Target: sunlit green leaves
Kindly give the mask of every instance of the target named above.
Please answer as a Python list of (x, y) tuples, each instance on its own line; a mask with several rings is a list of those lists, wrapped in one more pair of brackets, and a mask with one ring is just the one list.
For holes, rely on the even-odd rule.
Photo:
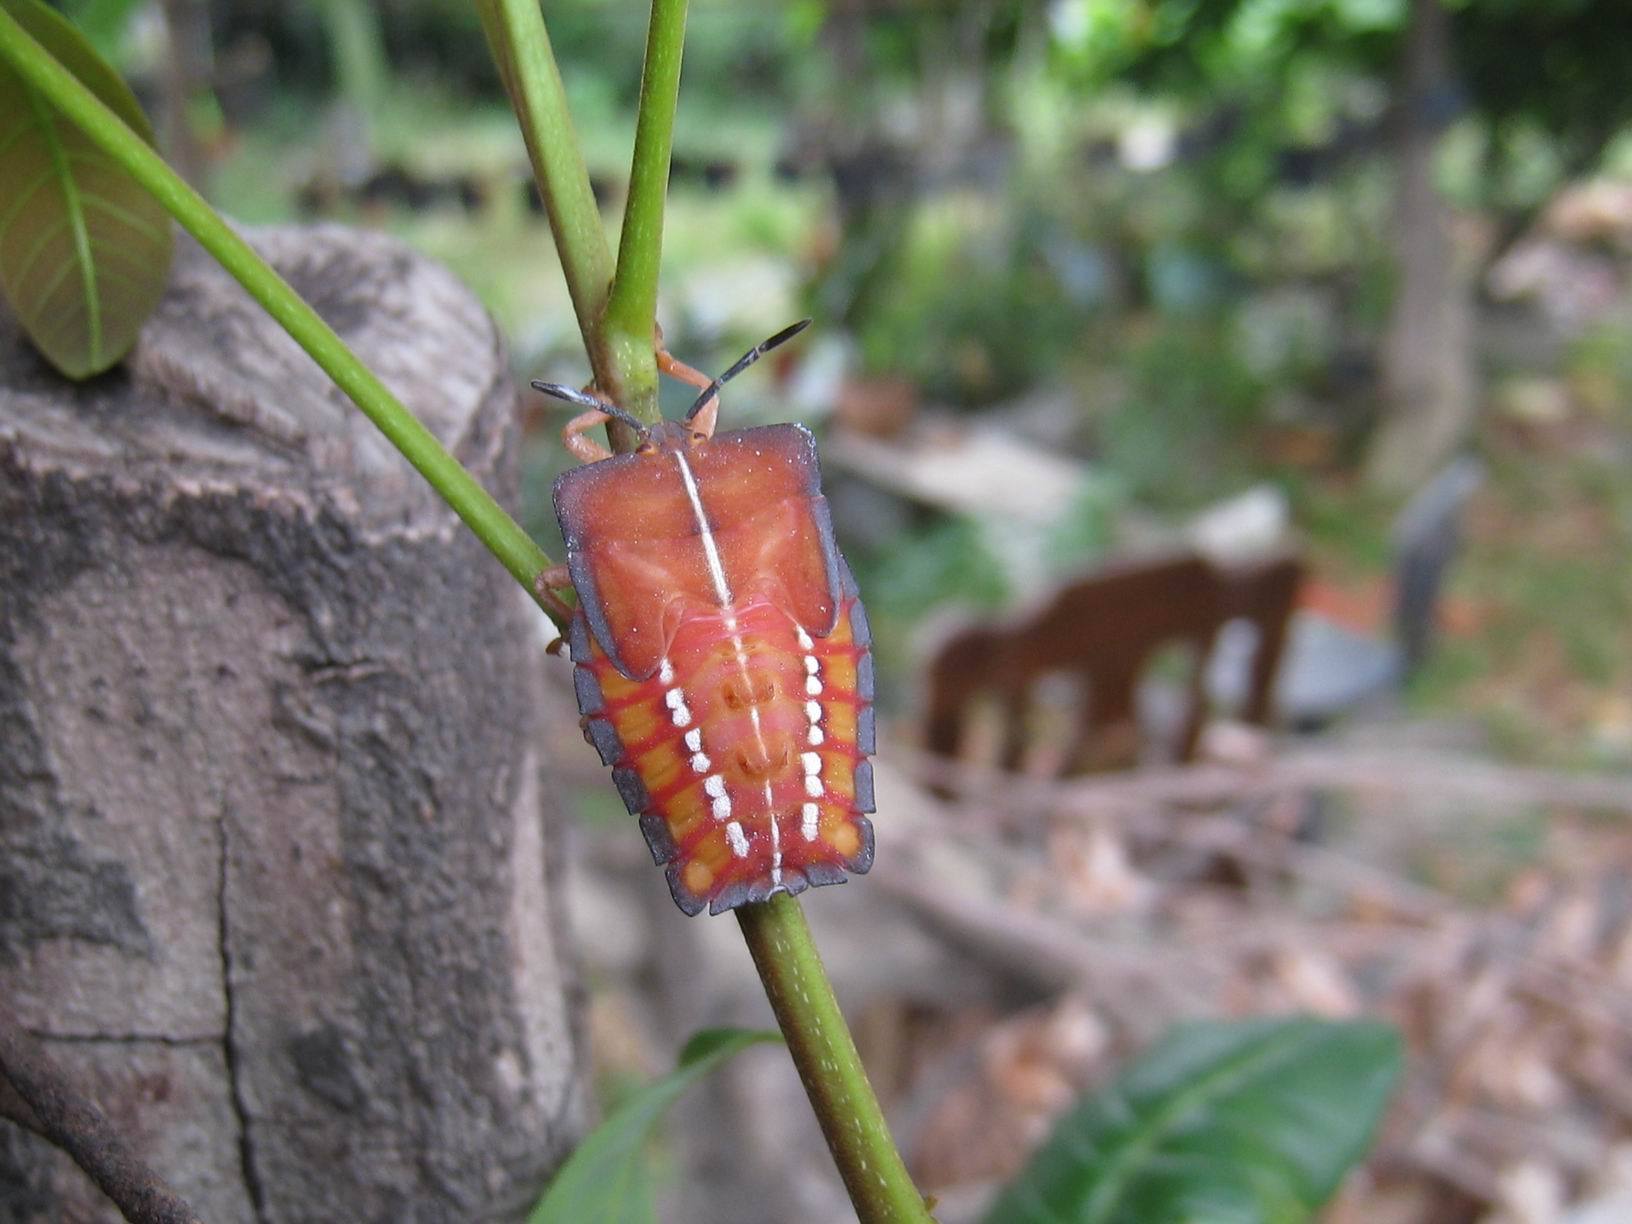
[(696, 1033), (685, 1046), (675, 1071), (646, 1086), (619, 1107), (595, 1129), (559, 1171), (546, 1194), (530, 1216), (528, 1224), (652, 1224), (656, 1220), (652, 1181), (645, 1152), (651, 1134), (669, 1108), (695, 1083), (736, 1054), (754, 1044), (780, 1041), (777, 1033), (731, 1029), (714, 1029)]
[[(0, 288), (29, 337), (52, 364), (70, 378), (85, 378), (107, 369), (125, 355), (164, 291), (172, 249), (170, 220), (160, 204), (10, 68), (0, 62), (0, 232)], [(153, 133), (129, 89), (72, 26), (37, 0), (0, 0), (0, 4), (26, 31), (150, 144)]]
[(1218, 1224), (1287, 1224), (1307, 1220), (1335, 1190), (1346, 1170), (1364, 1155), (1402, 1065), (1398, 1036), (1387, 1025), (1297, 1019), (1195, 1024), (1182, 1026), (1126, 1070), (1110, 1088), (1085, 1100), (1059, 1122), (1048, 1141), (988, 1213), (988, 1224), (1165, 1224), (1194, 1220)]

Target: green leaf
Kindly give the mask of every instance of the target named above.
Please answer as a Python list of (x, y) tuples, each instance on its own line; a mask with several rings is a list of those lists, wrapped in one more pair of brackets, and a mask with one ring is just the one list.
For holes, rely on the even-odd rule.
[[(50, 362), (69, 378), (85, 378), (107, 369), (127, 353), (164, 291), (172, 252), (170, 219), (161, 204), (9, 67), (0, 62), (0, 181), (7, 185), (0, 197), (0, 288), (27, 334)], [(129, 89), (70, 24), (37, 0), (0, 0), (0, 4), (26, 31), (149, 143), (153, 133)]]
[(588, 1136), (557, 1174), (548, 1191), (529, 1217), (529, 1224), (648, 1224), (656, 1219), (652, 1182), (645, 1154), (646, 1145), (659, 1120), (688, 1088), (727, 1060), (751, 1045), (782, 1040), (776, 1032), (713, 1028), (695, 1034), (683, 1048), (677, 1070), (645, 1087), (624, 1103)]
[(62, 6), (65, 16), (86, 38), (104, 59), (118, 63), (121, 46), (134, 13), (144, 0), (72, 0)]
[(1048, 1140), (985, 1217), (990, 1224), (1174, 1224), (1193, 1221), (1209, 1224), (1270, 1224), (1306, 1220), (1335, 1190), (1346, 1170), (1365, 1154), (1402, 1064), (1399, 1037), (1391, 1027), (1375, 1022), (1334, 1023), (1308, 1019), (1200, 1023), (1181, 1026), (1127, 1069), (1109, 1089), (1086, 1099), (1060, 1121)]

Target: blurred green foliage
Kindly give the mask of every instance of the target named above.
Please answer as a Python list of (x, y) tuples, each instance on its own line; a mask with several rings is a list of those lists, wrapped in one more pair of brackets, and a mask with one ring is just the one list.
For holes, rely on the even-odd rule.
[(1264, 386), (1246, 368), (1229, 332), (1208, 320), (1192, 324), (1167, 326), (1134, 343), (1128, 356), (1129, 378), (1125, 399), (1108, 414), (1100, 431), (1106, 464), (1127, 482), (1134, 494), (1177, 510), (1194, 510), (1250, 482), (1256, 468), (1247, 430), (1263, 403)]
[(864, 369), (906, 375), (934, 399), (969, 408), (986, 407), (1057, 373), (1077, 343), (1095, 302), (1075, 302), (1061, 271), (1050, 264), (1046, 222), (1023, 212), (1015, 219), (998, 212), (992, 202), (961, 194), (923, 206), (915, 212), (891, 264), (892, 275), (871, 302), (858, 335)]
[[(699, 367), (716, 368), (799, 312), (818, 316), (812, 341), (841, 337), (850, 373), (910, 381), (927, 407), (978, 417), (1035, 399), (1063, 405), (1046, 424), (1013, 415), (1015, 430), (1085, 461), (1097, 481), (1044, 532), (913, 509), (882, 539), (848, 539), (887, 656), (943, 605), (997, 606), (1038, 581), (1090, 565), (1114, 546), (1127, 513), (1180, 516), (1267, 478), (1285, 488), (1321, 562), (1357, 582), (1385, 576), (1392, 505), (1357, 492), (1349, 472), (1373, 420), (1377, 351), (1392, 298), (1390, 119), (1411, 0), (968, 0), (937, 6), (695, 0), (691, 7), (660, 306), (669, 345)], [(225, 129), (215, 139), (214, 198), (246, 222), (321, 215), (390, 227), (457, 270), (501, 318), (525, 373), (578, 383), (588, 374), (542, 217), (527, 205), (523, 162), (473, 12), (460, 0), (387, 0), (372, 9), (385, 80), (374, 95), (327, 50), (340, 0), (301, 5), (248, 0), (210, 8)], [(1443, 134), (1439, 186), (1462, 209), (1473, 259), (1494, 260), (1531, 226), (1564, 181), (1602, 164), (1632, 167), (1631, 102), (1618, 62), (1632, 34), (1632, 7), (1615, 0), (1453, 0), (1450, 31), (1457, 72), (1427, 104)], [(1528, 520), (1505, 540), (1475, 544), (1462, 591), (1503, 604), (1468, 643), (1453, 641), (1417, 687), (1426, 704), (1472, 700), (1478, 673), (1510, 663), (1490, 627), (1548, 635), (1571, 684), (1628, 682), (1617, 624), (1632, 597), (1620, 582), (1530, 543)], [(563, 0), (548, 7), (550, 33), (610, 228), (621, 208), (647, 11), (619, 0)], [(1582, 330), (1553, 352), (1493, 350), (1489, 372), (1554, 381), (1599, 429), (1626, 431), (1632, 394), (1632, 330), (1615, 317)], [(1619, 493), (1582, 489), (1614, 469), (1579, 447), (1534, 472), (1521, 456), (1537, 435), (1486, 431), (1499, 496), (1519, 504), (1545, 488), (1537, 513), (1600, 511), (1593, 523), (1618, 524)], [(476, 204), (446, 193), (428, 205), (365, 198), (333, 104), (348, 95), (367, 99), (370, 164), (435, 184), (470, 179)], [(63, 0), (156, 89), (153, 58), (130, 0)], [(729, 410), (739, 422), (800, 414), (820, 428), (821, 395), (789, 410), (763, 371), (735, 387)], [(528, 442), (528, 525), (549, 536), (548, 480), (564, 461), (547, 425)], [(1558, 582), (1586, 582), (1593, 590), (1543, 625), (1543, 592)]]

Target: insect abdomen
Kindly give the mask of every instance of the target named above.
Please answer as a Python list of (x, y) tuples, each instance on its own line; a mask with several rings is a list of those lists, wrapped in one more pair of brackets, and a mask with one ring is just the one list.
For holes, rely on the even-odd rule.
[(852, 584), (846, 582), (837, 623), (824, 638), (807, 631), (767, 597), (693, 616), (678, 627), (656, 672), (644, 681), (627, 680), (594, 641), (581, 614), (571, 632), (576, 687), (587, 737), (611, 767), (625, 805), (637, 816), (656, 861), (664, 865), (675, 902), (690, 915), (706, 906), (715, 913), (783, 891), (844, 881), (846, 871), (865, 873), (873, 859), (871, 754), (874, 750), (872, 666), (866, 620)]

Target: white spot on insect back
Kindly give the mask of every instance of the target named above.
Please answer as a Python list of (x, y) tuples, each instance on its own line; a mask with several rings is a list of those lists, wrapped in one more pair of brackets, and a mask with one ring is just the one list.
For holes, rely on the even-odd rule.
[(717, 821), (729, 820), (732, 812), (732, 807), (723, 776), (715, 774), (704, 779), (704, 791), (711, 801), (711, 813)]
[(659, 673), (659, 682), (665, 685), (671, 685), (676, 677), (671, 661), (665, 656), (660, 660)]
[(685, 734), (684, 741), (688, 750), (694, 753), (701, 751), (701, 741), (702, 733), (700, 728), (695, 728)]
[(801, 832), (805, 841), (814, 841), (818, 837), (820, 809), (815, 802), (805, 802), (801, 808), (802, 821)]
[(813, 649), (814, 643), (807, 631), (801, 626), (796, 625), (796, 631), (798, 643), (802, 650), (809, 651)]
[(736, 821), (730, 821), (726, 827), (726, 832), (733, 854), (739, 858), (746, 858), (749, 851), (749, 845), (744, 831), (740, 823)]
[(823, 688), (822, 684), (819, 678), (815, 675), (811, 675), (806, 677), (805, 690), (808, 696), (815, 697), (821, 695)]
[(677, 687), (665, 691), (665, 704), (670, 711), (673, 723), (678, 727), (686, 727), (692, 722), (692, 715), (686, 703), (683, 691)]
[(807, 774), (804, 781), (806, 794), (812, 798), (820, 798), (824, 793), (824, 786), (818, 774)]
[(805, 705), (805, 710), (808, 721), (813, 724), (818, 723), (823, 716), (823, 709), (820, 703), (813, 700), (808, 700)]
[(822, 760), (820, 754), (813, 752), (806, 752), (801, 755), (801, 762), (806, 775), (815, 775), (820, 773), (822, 768)]
[(706, 774), (711, 767), (711, 760), (705, 753), (697, 752), (692, 755), (690, 763), (693, 771), (698, 774)]
[(820, 746), (824, 741), (824, 734), (820, 726), (813, 724), (808, 728), (807, 737), (808, 743), (813, 746)]
[(820, 670), (820, 664), (818, 659), (813, 655), (806, 655), (803, 660), (805, 672), (810, 675), (817, 675)]

